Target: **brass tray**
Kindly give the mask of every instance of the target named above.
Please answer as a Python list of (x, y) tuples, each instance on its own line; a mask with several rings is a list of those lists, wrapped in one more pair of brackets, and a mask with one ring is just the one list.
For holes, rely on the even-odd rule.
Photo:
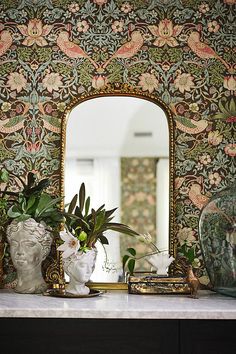
[(89, 298), (99, 296), (102, 294), (103, 294), (103, 292), (98, 290), (92, 289), (90, 289), (90, 293), (86, 295), (78, 295), (72, 294), (63, 289), (49, 289), (42, 295), (48, 296), (66, 298)]

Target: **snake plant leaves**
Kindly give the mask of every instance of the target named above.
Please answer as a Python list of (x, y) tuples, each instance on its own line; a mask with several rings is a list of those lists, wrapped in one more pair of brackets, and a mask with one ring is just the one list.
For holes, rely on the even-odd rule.
[(116, 208), (106, 211), (105, 214), (106, 218), (107, 218), (113, 214), (118, 208), (116, 206)]
[[(80, 187), (79, 194), (79, 205), (76, 205), (78, 200), (78, 196), (76, 194), (69, 205), (68, 211), (64, 211), (62, 214), (64, 215), (66, 221), (65, 222), (67, 229), (71, 232), (78, 238), (83, 231), (87, 236), (85, 240), (80, 240), (81, 250), (85, 247), (94, 247), (95, 243), (99, 240), (103, 245), (109, 244), (108, 240), (104, 234), (106, 231), (111, 230), (128, 235), (133, 236), (138, 235), (138, 233), (134, 231), (126, 225), (119, 223), (110, 222), (113, 218), (113, 214), (117, 208), (105, 211), (105, 204), (101, 205), (96, 211), (93, 207), (90, 211), (90, 197), (86, 198), (86, 194), (85, 185), (83, 182)], [(84, 208), (85, 210), (83, 214)]]
[(140, 235), (135, 231), (133, 230), (128, 226), (124, 224), (118, 223), (111, 223), (107, 224), (106, 228), (108, 231), (108, 229), (122, 233), (132, 236), (135, 236)]
[(70, 214), (72, 214), (76, 206), (78, 198), (78, 194), (76, 194), (72, 199), (69, 205), (68, 212)]
[(82, 212), (84, 207), (85, 197), (85, 185), (86, 184), (82, 183), (79, 191), (79, 206), (82, 214)]
[(85, 217), (88, 216), (90, 205), (90, 198), (89, 196), (86, 200), (85, 205)]

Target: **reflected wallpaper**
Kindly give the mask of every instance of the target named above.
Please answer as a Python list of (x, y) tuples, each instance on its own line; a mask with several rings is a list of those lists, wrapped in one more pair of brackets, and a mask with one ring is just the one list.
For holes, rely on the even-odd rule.
[[(83, 94), (94, 95), (105, 87), (117, 83), (124, 83), (140, 89), (144, 94), (153, 94), (164, 102), (171, 109), (175, 122), (175, 234), (179, 252), (187, 256), (193, 264), (202, 283), (207, 283), (198, 240), (198, 222), (200, 211), (212, 195), (224, 188), (235, 180), (236, 133), (236, 89), (235, 6), (236, 0), (115, 0), (0, 0), (0, 137), (1, 141), (0, 166), (22, 177), (29, 171), (37, 172), (40, 177), (51, 177), (53, 182), (49, 192), (59, 193), (61, 121), (67, 107), (78, 101)], [(16, 180), (11, 180), (12, 191), (19, 188)], [(5, 272), (9, 274), (8, 260), (5, 256)]]

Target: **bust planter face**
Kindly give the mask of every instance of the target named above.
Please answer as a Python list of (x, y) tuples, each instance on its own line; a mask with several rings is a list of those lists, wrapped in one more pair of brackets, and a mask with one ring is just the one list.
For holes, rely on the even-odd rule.
[(50, 251), (52, 240), (50, 232), (46, 229), (44, 224), (38, 223), (33, 219), (29, 219), (21, 222), (14, 221), (10, 224), (7, 230), (7, 236), (10, 247), (10, 252), (13, 264), (17, 272), (17, 285), (14, 291), (21, 293), (41, 293), (47, 289), (47, 285), (43, 278), (41, 269), (42, 261), (46, 258)]
[(64, 259), (64, 267), (65, 271), (70, 278), (70, 281), (66, 289), (67, 292), (76, 295), (88, 295), (90, 290), (85, 284), (89, 281), (95, 266), (95, 262), (97, 253), (96, 247), (92, 249), (87, 251), (86, 253), (78, 252)]

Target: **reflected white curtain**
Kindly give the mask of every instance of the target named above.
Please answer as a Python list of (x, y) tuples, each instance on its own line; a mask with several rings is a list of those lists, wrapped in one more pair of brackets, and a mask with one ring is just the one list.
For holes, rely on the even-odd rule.
[(156, 168), (157, 183), (156, 194), (156, 209), (157, 231), (156, 244), (159, 250), (169, 250), (169, 159), (165, 158), (159, 158)]
[[(120, 162), (119, 158), (113, 157), (98, 157), (100, 158), (88, 159), (71, 159), (67, 159), (65, 181), (66, 202), (71, 200), (75, 193), (78, 193), (81, 183), (84, 182), (86, 189), (86, 195), (91, 197), (91, 207), (96, 209), (104, 203), (106, 210), (112, 209), (120, 205)], [(91, 278), (92, 281), (111, 282), (116, 282), (121, 272), (120, 249), (120, 242), (118, 233), (111, 231), (105, 232), (109, 242), (109, 246), (105, 246), (106, 254), (102, 246), (98, 241), (97, 245), (98, 253), (95, 268)], [(119, 209), (114, 214), (115, 216), (113, 221), (118, 222), (120, 221)], [(108, 263), (105, 263), (107, 257)]]

